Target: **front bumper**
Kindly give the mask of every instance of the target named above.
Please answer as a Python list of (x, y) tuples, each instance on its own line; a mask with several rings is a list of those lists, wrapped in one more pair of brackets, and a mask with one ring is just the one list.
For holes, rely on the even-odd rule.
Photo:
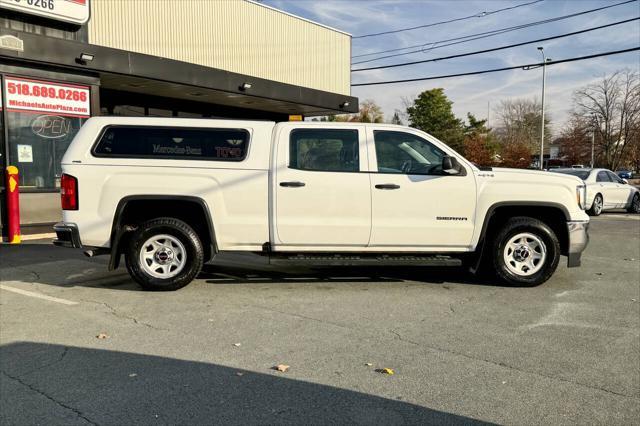
[(568, 250), (567, 254), (568, 258), (567, 267), (577, 267), (581, 265), (581, 255), (587, 246), (589, 241), (588, 229), (589, 225), (589, 221), (567, 221), (568, 235)]
[(72, 223), (58, 222), (53, 227), (57, 238), (53, 240), (53, 244), (57, 246), (72, 248), (82, 248), (82, 245), (78, 229), (76, 224)]

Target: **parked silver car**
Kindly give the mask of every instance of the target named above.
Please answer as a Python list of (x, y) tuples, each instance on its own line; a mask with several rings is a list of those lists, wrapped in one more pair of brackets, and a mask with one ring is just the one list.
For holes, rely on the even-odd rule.
[(615, 209), (626, 209), (631, 213), (640, 213), (640, 190), (615, 174), (611, 171), (606, 169), (572, 168), (550, 170), (551, 172), (569, 174), (578, 177), (584, 181), (586, 185), (586, 204), (589, 214), (593, 216), (599, 216), (604, 210)]

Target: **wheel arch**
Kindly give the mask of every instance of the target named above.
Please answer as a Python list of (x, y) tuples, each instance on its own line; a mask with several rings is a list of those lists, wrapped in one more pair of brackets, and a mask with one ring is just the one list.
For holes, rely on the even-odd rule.
[(499, 202), (490, 206), (486, 212), (471, 266), (472, 271), (478, 270), (482, 260), (486, 244), (488, 240), (500, 223), (507, 218), (518, 216), (525, 216), (540, 220), (552, 229), (559, 241), (562, 255), (567, 255), (568, 251), (569, 241), (567, 223), (570, 219), (570, 214), (567, 208), (562, 204), (551, 202), (545, 202), (524, 201), (520, 202)]
[[(109, 270), (113, 270), (118, 268), (124, 244), (126, 244), (128, 233), (134, 229), (133, 227), (140, 222), (160, 217), (172, 217), (184, 221), (194, 229), (201, 239), (205, 253), (205, 261), (210, 260), (218, 251), (216, 236), (210, 209), (206, 202), (199, 197), (174, 195), (131, 195), (123, 198), (119, 201), (115, 210), (110, 236), (111, 248), (111, 254), (109, 264)], [(163, 209), (160, 215), (159, 208)]]

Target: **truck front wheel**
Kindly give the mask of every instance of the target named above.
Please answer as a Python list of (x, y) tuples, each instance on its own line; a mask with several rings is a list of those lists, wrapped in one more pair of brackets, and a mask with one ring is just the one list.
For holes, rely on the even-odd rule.
[(177, 290), (189, 284), (198, 274), (202, 268), (204, 256), (203, 247), (195, 231), (185, 222), (172, 218), (158, 218), (140, 224), (131, 237), (125, 255), (127, 269), (132, 278), (147, 290)]
[(492, 259), (495, 270), (499, 278), (509, 284), (520, 286), (535, 286), (543, 283), (548, 280), (555, 271), (559, 262), (560, 252), (560, 247), (557, 236), (546, 224), (536, 219), (528, 217), (515, 217), (508, 220), (499, 232), (493, 242), (492, 253)]

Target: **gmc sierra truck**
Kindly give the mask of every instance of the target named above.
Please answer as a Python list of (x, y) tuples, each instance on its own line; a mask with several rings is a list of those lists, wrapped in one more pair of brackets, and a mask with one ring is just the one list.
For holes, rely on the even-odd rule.
[(194, 280), (205, 263), (226, 252), (252, 252), (265, 262), (311, 266), (334, 265), (381, 265), (468, 266), (473, 272), (483, 269), (494, 272), (504, 283), (522, 286), (539, 285), (555, 272), (561, 255), (567, 256), (569, 267), (579, 266), (581, 254), (588, 241), (584, 182), (573, 176), (530, 170), (478, 168), (437, 139), (417, 129), (387, 124), (247, 121), (210, 119), (95, 117), (85, 123), (62, 159), (61, 194), (63, 221), (55, 225), (56, 245), (85, 249), (85, 255), (110, 255), (109, 270), (117, 268), (123, 256), (131, 277), (148, 290), (177, 290)]

